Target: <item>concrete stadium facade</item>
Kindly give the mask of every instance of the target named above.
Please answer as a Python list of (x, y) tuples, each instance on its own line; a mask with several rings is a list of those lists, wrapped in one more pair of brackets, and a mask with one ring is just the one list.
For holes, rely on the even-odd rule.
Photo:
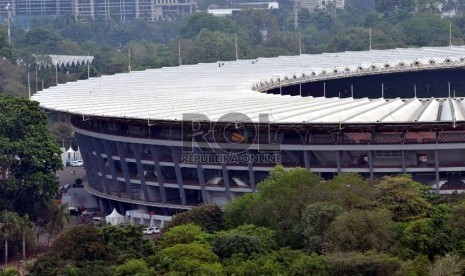
[[(105, 77), (65, 84), (45, 90), (33, 96), (47, 110), (69, 114), (82, 154), (88, 179), (87, 190), (99, 198), (104, 206), (110, 208), (116, 205), (123, 210), (132, 209), (136, 206), (168, 215), (201, 204), (215, 203), (221, 206), (242, 194), (255, 191), (258, 183), (267, 177), (270, 170), (277, 165), (306, 168), (326, 178), (345, 172), (357, 172), (370, 179), (388, 174), (410, 173), (419, 181), (430, 186), (436, 192), (458, 190), (465, 188), (462, 175), (465, 170), (465, 102), (461, 96), (451, 95), (452, 86), (457, 94), (463, 91), (459, 80), (451, 79), (443, 85), (449, 88), (444, 97), (424, 98), (356, 98), (352, 90), (350, 97), (330, 96), (332, 82), (346, 81), (352, 77), (396, 74), (422, 71), (437, 72), (448, 70), (462, 70), (465, 62), (460, 53), (462, 48), (441, 48), (401, 49), (377, 52), (338, 53), (352, 63), (341, 67), (336, 58), (334, 66), (317, 69), (318, 62), (331, 63), (324, 55), (314, 55), (216, 63), (157, 69)], [(381, 54), (388, 55), (378, 59), (402, 57), (400, 53), (411, 59), (381, 63), (376, 60)], [(368, 55), (374, 61), (364, 65), (348, 58), (356, 54), (366, 61)], [(291, 73), (276, 75), (271, 74), (282, 68)], [(254, 66), (261, 63), (263, 67)]]

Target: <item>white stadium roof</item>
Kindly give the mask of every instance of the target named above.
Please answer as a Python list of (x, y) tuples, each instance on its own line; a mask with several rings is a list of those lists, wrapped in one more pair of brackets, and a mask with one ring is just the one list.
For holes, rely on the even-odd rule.
[(465, 67), (465, 47), (446, 47), (417, 48), (318, 54), (221, 62), (222, 66), (217, 63), (186, 65), (118, 74), (63, 84), (43, 90), (32, 96), (44, 108), (57, 111), (88, 116), (151, 120), (182, 120), (185, 113), (202, 113), (212, 121), (222, 118), (229, 121), (242, 120), (235, 118), (224, 118), (224, 114), (232, 112), (243, 113), (256, 122), (260, 113), (267, 113), (271, 122), (278, 123), (360, 123), (383, 122), (424, 122), (465, 120), (465, 101), (450, 98), (442, 99), (373, 99), (306, 97), (268, 94), (258, 92), (271, 87), (314, 80), (364, 74), (369, 73), (373, 74), (403, 70), (416, 70), (420, 67), (429, 68)]

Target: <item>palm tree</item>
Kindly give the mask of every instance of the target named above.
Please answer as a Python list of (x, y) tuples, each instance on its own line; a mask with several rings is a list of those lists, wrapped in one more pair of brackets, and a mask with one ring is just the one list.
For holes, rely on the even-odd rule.
[(46, 225), (48, 232), (49, 236), (48, 241), (48, 246), (50, 242), (50, 240), (52, 235), (55, 234), (59, 233), (70, 220), (69, 210), (67, 204), (58, 205), (56, 202), (52, 201), (51, 200), (48, 204), (48, 221)]
[(23, 217), (19, 217), (18, 224), (18, 233), (22, 235), (22, 245), (23, 261), (23, 265), (27, 264), (26, 263), (26, 234), (32, 232), (32, 227), (33, 227), (32, 223), (29, 219), (28, 213), (27, 215), (26, 213)]
[(10, 211), (5, 210), (0, 213), (0, 230), (2, 235), (4, 239), (5, 255), (5, 267), (7, 266), (8, 262), (8, 239), (16, 233), (18, 228), (20, 217), (17, 213)]

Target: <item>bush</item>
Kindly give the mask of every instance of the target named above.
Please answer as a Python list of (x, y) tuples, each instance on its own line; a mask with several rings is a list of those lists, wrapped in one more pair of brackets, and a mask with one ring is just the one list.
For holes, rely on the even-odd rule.
[(259, 253), (262, 252), (262, 249), (260, 241), (257, 237), (239, 234), (235, 234), (231, 235), (219, 235), (215, 237), (213, 242), (212, 251), (222, 259), (226, 258), (230, 258), (234, 254), (243, 254), (248, 257), (255, 253)]
[(168, 230), (175, 226), (186, 224), (194, 224), (200, 226), (205, 232), (212, 233), (218, 231), (223, 230), (225, 225), (222, 210), (216, 205), (200, 205), (202, 206), (197, 206), (186, 212), (178, 214), (164, 227), (164, 231)]

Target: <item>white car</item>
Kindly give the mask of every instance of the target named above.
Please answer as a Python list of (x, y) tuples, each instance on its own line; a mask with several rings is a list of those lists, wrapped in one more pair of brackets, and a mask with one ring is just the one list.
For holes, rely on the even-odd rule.
[(147, 235), (156, 234), (160, 233), (160, 229), (157, 227), (147, 227), (149, 228), (144, 228), (142, 232), (143, 234)]
[(81, 160), (72, 160), (74, 161), (70, 161), (70, 165), (74, 167), (78, 167), (83, 166), (83, 161)]

